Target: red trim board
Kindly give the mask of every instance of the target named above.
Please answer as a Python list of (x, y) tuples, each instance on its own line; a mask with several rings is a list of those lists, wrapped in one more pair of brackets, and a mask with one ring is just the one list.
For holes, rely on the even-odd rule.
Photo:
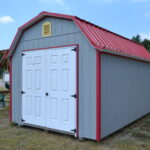
[(10, 118), (10, 122), (12, 122), (12, 56), (10, 59), (10, 108), (9, 112)]
[(72, 44), (70, 45), (65, 45), (52, 47), (48, 47), (42, 48), (33, 49), (21, 50), (24, 51), (30, 51), (37, 50), (50, 49), (55, 48), (68, 47), (74, 46), (78, 47), (80, 45), (76, 44)]
[(76, 49), (76, 89), (77, 93), (75, 94), (77, 94), (76, 107), (76, 114), (77, 112), (76, 117), (76, 135), (78, 138), (79, 134), (79, 44)]
[(101, 140), (101, 71), (100, 73), (101, 69), (101, 58), (100, 53), (97, 49), (96, 51), (96, 140), (99, 141)]

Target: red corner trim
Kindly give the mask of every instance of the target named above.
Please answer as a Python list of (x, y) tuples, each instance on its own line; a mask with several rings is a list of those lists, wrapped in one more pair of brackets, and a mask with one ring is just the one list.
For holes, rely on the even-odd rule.
[(10, 59), (10, 109), (9, 113), (10, 117), (10, 122), (12, 122), (12, 56)]
[(77, 45), (76, 54), (76, 89), (77, 93), (75, 94), (77, 94), (76, 109), (76, 135), (78, 138), (79, 134), (79, 45)]
[(97, 49), (96, 54), (96, 140), (99, 141), (101, 140), (101, 72), (100, 74), (101, 68), (101, 64), (100, 53)]

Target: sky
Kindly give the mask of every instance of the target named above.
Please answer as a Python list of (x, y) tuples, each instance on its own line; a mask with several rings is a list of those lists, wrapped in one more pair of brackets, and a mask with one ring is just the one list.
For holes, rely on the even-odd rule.
[(45, 11), (59, 13), (74, 15), (91, 22), (97, 25), (129, 38), (133, 37), (135, 35), (140, 34), (143, 40), (145, 38), (150, 39), (150, 0), (0, 0), (0, 50), (9, 48), (14, 37), (17, 31), (18, 27), (22, 25), (31, 19), (42, 11)]

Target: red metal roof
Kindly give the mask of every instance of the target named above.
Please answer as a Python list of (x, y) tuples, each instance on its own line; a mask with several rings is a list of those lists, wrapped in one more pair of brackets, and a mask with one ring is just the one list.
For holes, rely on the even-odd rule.
[(103, 49), (107, 49), (107, 50), (115, 52), (120, 53), (131, 56), (141, 58), (150, 60), (150, 56), (149, 52), (145, 49), (143, 45), (137, 43), (124, 37), (107, 30), (97, 26), (93, 24), (83, 20), (79, 18), (77, 18), (78, 20), (77, 19), (78, 24), (84, 33), (88, 38), (94, 46), (95, 47), (101, 50)]
[(9, 50), (8, 56), (10, 56), (14, 53), (12, 53), (15, 49), (20, 38), (21, 38), (23, 31), (30, 27), (32, 25), (44, 18), (44, 17), (49, 16), (60, 18), (68, 19), (74, 21), (75, 23), (80, 29), (87, 38), (95, 48), (101, 50), (99, 51), (107, 50), (107, 52), (112, 52), (118, 55), (119, 54), (126, 56), (128, 56), (133, 57), (137, 59), (148, 60), (149, 62), (150, 58), (150, 55), (144, 47), (145, 46), (143, 46), (124, 37), (112, 32), (100, 27), (95, 25), (91, 23), (81, 19), (75, 16), (59, 14), (46, 12), (42, 12), (42, 13), (35, 17), (25, 24), (23, 26), (19, 27), (18, 31), (13, 41)]

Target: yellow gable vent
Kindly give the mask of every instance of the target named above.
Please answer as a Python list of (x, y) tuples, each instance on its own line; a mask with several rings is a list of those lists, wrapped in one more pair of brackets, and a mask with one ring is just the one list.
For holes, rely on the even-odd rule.
[(42, 31), (42, 36), (45, 37), (51, 36), (51, 22), (45, 22), (44, 24), (43, 22)]

